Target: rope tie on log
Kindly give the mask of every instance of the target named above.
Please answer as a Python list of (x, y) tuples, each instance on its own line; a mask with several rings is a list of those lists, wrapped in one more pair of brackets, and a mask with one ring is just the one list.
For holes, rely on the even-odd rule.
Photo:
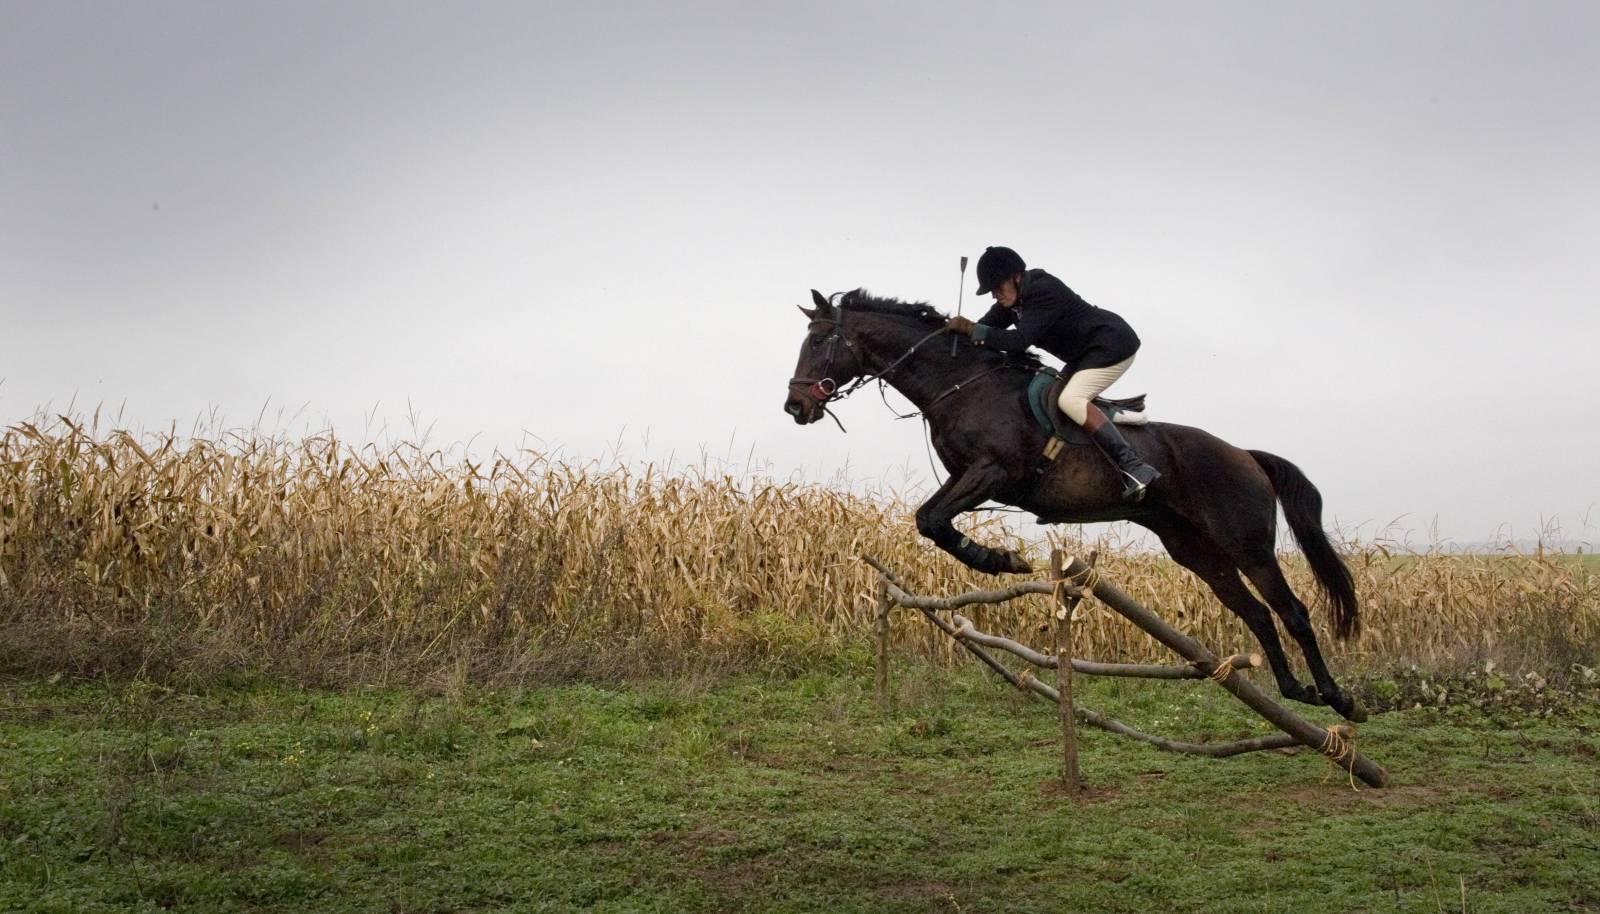
[[(1360, 787), (1356, 784), (1351, 762), (1356, 753), (1354, 745), (1356, 737), (1354, 731), (1341, 724), (1327, 729), (1320, 750), (1329, 760), (1334, 765), (1346, 772), (1351, 789), (1359, 791)], [(1328, 779), (1325, 775), (1324, 782)]]
[(1235, 671), (1234, 664), (1234, 656), (1230, 655), (1217, 663), (1215, 668), (1209, 678), (1220, 684), (1225, 680)]
[[(1066, 598), (1072, 598), (1078, 600), (1091, 593), (1091, 589), (1072, 583), (1066, 577), (1053, 581), (1051, 598), (1055, 607), (1052, 613), (1056, 619), (1068, 619), (1066, 603)], [(1072, 621), (1080, 618), (1080, 603), (1072, 608), (1070, 616)]]
[(1100, 571), (1096, 565), (1090, 565), (1087, 570), (1074, 578), (1072, 583), (1081, 588), (1086, 592), (1092, 593), (1100, 582)]

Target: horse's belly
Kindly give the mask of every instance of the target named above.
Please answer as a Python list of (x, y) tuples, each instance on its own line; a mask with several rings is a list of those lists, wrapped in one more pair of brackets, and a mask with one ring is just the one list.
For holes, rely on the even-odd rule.
[(1122, 482), (1119, 475), (1097, 451), (1091, 448), (1065, 450), (1028, 495), (1023, 506), (1038, 515), (1041, 523), (1086, 523), (1112, 521), (1128, 519), (1138, 512), (1139, 506), (1125, 503), (1121, 500)]

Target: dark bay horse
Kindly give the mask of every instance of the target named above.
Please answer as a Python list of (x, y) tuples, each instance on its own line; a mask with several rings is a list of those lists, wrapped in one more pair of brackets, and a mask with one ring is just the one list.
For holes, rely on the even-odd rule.
[[(915, 513), (919, 532), (971, 568), (991, 574), (1032, 571), (1017, 554), (972, 542), (953, 527), (953, 518), (990, 500), (1035, 513), (1042, 524), (1131, 520), (1156, 534), (1174, 560), (1201, 577), (1225, 606), (1240, 616), (1263, 646), (1282, 694), (1291, 700), (1327, 704), (1349, 720), (1364, 720), (1365, 710), (1336, 684), (1321, 655), (1306, 607), (1292, 591), (1276, 559), (1275, 544), (1278, 502), (1331, 608), (1336, 635), (1346, 639), (1358, 629), (1357, 600), (1351, 576), (1321, 527), (1321, 494), (1293, 463), (1264, 451), (1239, 449), (1200, 429), (1165, 422), (1122, 427), (1132, 446), (1163, 474), (1140, 504), (1121, 502), (1122, 484), (1109, 462), (1092, 446), (1066, 448), (1042, 476), (1031, 467), (1047, 440), (1025, 405), (1025, 389), (1038, 361), (1012, 358), (975, 346), (959, 335), (954, 353), (943, 325), (947, 317), (930, 306), (873, 297), (858, 289), (832, 302), (813, 290), (814, 309), (801, 309), (810, 321), (784, 407), (799, 425), (823, 419), (827, 404), (870, 379), (881, 378), (912, 402), (927, 417), (935, 450), (950, 476)], [(1271, 617), (1274, 610), (1301, 649), (1315, 686), (1303, 685), (1292, 674)], [(1271, 609), (1250, 592), (1240, 574), (1254, 585)]]

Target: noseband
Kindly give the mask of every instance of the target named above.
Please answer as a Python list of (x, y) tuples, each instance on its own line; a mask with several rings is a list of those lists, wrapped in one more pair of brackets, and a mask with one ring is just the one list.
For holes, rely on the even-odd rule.
[(823, 377), (816, 379), (795, 377), (790, 379), (789, 386), (804, 386), (806, 394), (812, 398), (818, 405), (824, 407), (835, 399), (842, 399), (860, 385), (860, 380), (850, 388), (841, 393), (837, 383), (831, 376), (832, 367), (837, 348), (842, 342), (846, 349), (856, 353), (859, 361), (860, 355), (854, 344), (842, 336), (840, 329), (843, 315), (840, 320), (815, 319), (811, 322), (813, 327), (823, 323), (834, 328), (824, 341), (827, 346), (822, 371)]

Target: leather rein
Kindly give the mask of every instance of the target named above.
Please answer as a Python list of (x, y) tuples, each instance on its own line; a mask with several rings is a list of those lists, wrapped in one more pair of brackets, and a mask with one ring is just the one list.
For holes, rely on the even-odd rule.
[[(834, 413), (828, 409), (828, 404), (845, 399), (863, 386), (875, 380), (879, 382), (880, 390), (890, 374), (911, 358), (924, 343), (948, 331), (947, 327), (942, 326), (913, 343), (905, 352), (886, 367), (876, 372), (865, 372), (842, 389), (830, 375), (838, 344), (855, 353), (860, 363), (865, 364), (862, 354), (852, 342), (841, 334), (843, 312), (838, 319), (814, 318), (811, 326), (828, 325), (834, 328), (824, 341), (828, 346), (823, 368), (823, 377), (817, 379), (793, 377), (789, 383), (791, 387), (803, 386), (806, 393), (843, 431), (847, 431)], [(928, 403), (930, 408), (978, 379), (1010, 366), (999, 365), (990, 367), (942, 392)], [(903, 415), (896, 413), (897, 418), (911, 418), (917, 416), (918, 411)]]

